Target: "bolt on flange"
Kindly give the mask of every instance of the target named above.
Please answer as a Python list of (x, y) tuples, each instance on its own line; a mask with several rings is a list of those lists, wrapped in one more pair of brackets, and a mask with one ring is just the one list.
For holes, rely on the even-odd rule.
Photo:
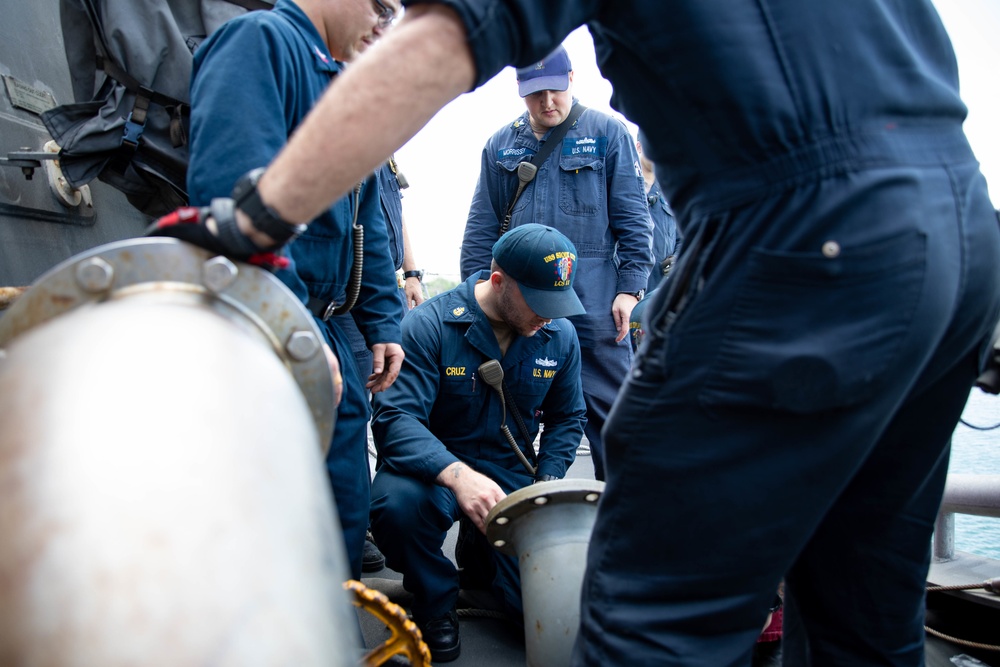
[(112, 265), (100, 257), (91, 257), (80, 262), (76, 267), (75, 276), (76, 281), (80, 288), (90, 293), (97, 293), (107, 291), (111, 287), (114, 277), (114, 269)]

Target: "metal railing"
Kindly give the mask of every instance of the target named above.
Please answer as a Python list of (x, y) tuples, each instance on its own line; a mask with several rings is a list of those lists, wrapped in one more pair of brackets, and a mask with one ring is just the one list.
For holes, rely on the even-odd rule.
[(936, 563), (955, 559), (954, 533), (956, 514), (962, 514), (1000, 518), (1000, 475), (949, 474), (946, 485), (945, 494), (935, 527), (933, 542), (933, 558)]

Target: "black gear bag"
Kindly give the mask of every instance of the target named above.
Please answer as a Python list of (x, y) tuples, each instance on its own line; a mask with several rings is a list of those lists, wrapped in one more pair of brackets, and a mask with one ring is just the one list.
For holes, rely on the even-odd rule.
[(187, 204), (186, 179), (188, 156), (189, 86), (194, 52), (206, 36), (227, 20), (252, 9), (270, 9), (274, 0), (60, 0), (60, 17), (75, 103), (61, 105), (42, 114), (42, 121), (60, 149), (59, 157), (64, 177), (76, 188), (97, 178), (124, 192), (132, 206), (154, 218)]

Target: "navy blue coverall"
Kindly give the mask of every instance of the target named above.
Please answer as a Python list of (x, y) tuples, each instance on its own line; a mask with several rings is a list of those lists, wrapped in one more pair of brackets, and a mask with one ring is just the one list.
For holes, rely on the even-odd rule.
[(778, 582), (786, 576), (786, 665), (923, 665), (924, 590), (932, 530), (947, 473), (949, 440), (982, 363), (1000, 310), (1000, 232), (986, 184), (961, 126), (967, 111), (958, 94), (957, 60), (931, 0), (812, 2), (793, 0), (444, 0), (467, 27), (479, 86), (508, 64), (523, 67), (542, 58), (579, 25), (588, 24), (602, 72), (614, 85), (613, 105), (641, 127), (644, 151), (657, 166), (657, 178), (675, 213), (686, 246), (668, 286), (648, 305), (644, 346), (605, 426), (607, 481), (591, 542), (574, 665), (747, 665)]
[[(552, 226), (567, 236), (578, 250), (579, 266), (574, 288), (588, 313), (571, 318), (581, 342), (584, 392), (588, 413), (586, 436), (590, 442), (597, 479), (604, 479), (601, 431), (617, 392), (633, 361), (628, 341), (615, 342), (617, 332), (611, 308), (618, 292), (636, 293), (645, 288), (654, 263), (651, 253), (652, 231), (635, 144), (624, 124), (613, 116), (588, 108), (542, 165), (530, 185), (523, 190), (513, 210), (510, 228), (533, 221)], [(481, 171), (470, 208), (461, 249), (461, 273), (463, 278), (490, 267), (492, 247), (499, 237), (499, 229), (518, 186), (517, 170), (519, 163), (533, 157), (543, 145), (534, 135), (526, 112), (515, 121), (496, 132), (483, 148)]]
[[(378, 183), (380, 199), (388, 237), (389, 249), (395, 277), (401, 269), (404, 257), (404, 245), (402, 225), (402, 196), (398, 179), (387, 162), (376, 170), (375, 177)], [(359, 311), (355, 315), (353, 311), (333, 318), (343, 330), (349, 341), (360, 377), (365, 380), (373, 371), (373, 356), (366, 340), (354, 319), (356, 315), (363, 318), (363, 313)], [(398, 292), (401, 309), (401, 317), (409, 311), (404, 289), (400, 288)], [(366, 244), (366, 251), (371, 246)]]
[[(290, 0), (278, 0), (273, 10), (250, 12), (221, 26), (196, 51), (192, 81), (191, 152), (188, 187), (193, 205), (207, 205), (213, 197), (229, 196), (235, 182), (248, 170), (269, 164), (339, 70), (307, 15)], [(353, 576), (360, 577), (361, 558), (368, 517), (370, 482), (367, 451), (367, 423), (370, 413), (363, 382), (354, 363), (350, 345), (341, 328), (329, 320), (318, 322), (326, 340), (339, 359), (345, 389), (326, 463)], [(306, 232), (289, 247), (293, 267), (277, 274), (302, 300), (343, 301), (353, 262), (351, 227), (354, 209), (353, 195), (348, 195), (311, 223)], [(376, 182), (368, 178), (360, 191), (358, 218), (366, 233), (361, 295), (353, 311), (365, 337), (371, 343), (399, 343), (399, 299)]]
[[(490, 359), (500, 359), (506, 382), (533, 443), (543, 422), (536, 474), (562, 478), (573, 461), (583, 433), (586, 411), (581, 385), (579, 344), (572, 324), (563, 318), (551, 321), (531, 337), (515, 336), (503, 358), (495, 334), (472, 293), (477, 280), (487, 279), (490, 272), (481, 272), (454, 289), (428, 300), (410, 312), (403, 321), (403, 346), (407, 361), (394, 385), (374, 397), (373, 433), (383, 459), (372, 487), (372, 532), (390, 567), (404, 574), (403, 586), (414, 594), (412, 613), (419, 623), (442, 615), (454, 607), (459, 589), (459, 572), (441, 549), (449, 529), (463, 514), (452, 491), (434, 482), (440, 472), (458, 460), (493, 480), (508, 494), (534, 482), (500, 432), (504, 409), (498, 393), (477, 377), (479, 365)], [(522, 612), (517, 559), (489, 550), (496, 568), (492, 587), (513, 614)], [(524, 452), (529, 450), (512, 418), (513, 404), (506, 405), (506, 422)]]
[(397, 271), (402, 269), (405, 251), (403, 234), (402, 205), (402, 189), (397, 174), (387, 161), (376, 172), (380, 190), (380, 195), (387, 229), (389, 245), (393, 266)]
[[(652, 238), (653, 267), (650, 273), (646, 288), (646, 298), (659, 285), (663, 278), (662, 263), (670, 256), (675, 254), (677, 243), (677, 233), (676, 222), (672, 211), (657, 182), (655, 180), (646, 194), (651, 220), (653, 225)], [(634, 314), (630, 319), (635, 319)]]

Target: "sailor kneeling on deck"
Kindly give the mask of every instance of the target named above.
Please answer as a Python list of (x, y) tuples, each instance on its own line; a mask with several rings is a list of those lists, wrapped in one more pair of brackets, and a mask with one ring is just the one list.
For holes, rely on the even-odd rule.
[[(493, 266), (413, 310), (403, 321), (403, 345), (407, 361), (393, 387), (374, 397), (373, 433), (383, 459), (372, 487), (372, 531), (391, 568), (403, 574), (403, 587), (414, 595), (411, 611), (437, 663), (457, 659), (461, 648), (455, 608), (460, 588), (459, 572), (441, 548), (453, 523), (466, 516), (477, 528), (460, 539), (465, 544), (472, 535), (482, 548), (463, 549), (464, 554), (477, 554), (462, 569), (474, 571), (504, 610), (518, 617), (522, 610), (517, 560), (488, 548), (482, 533), (489, 510), (509, 493), (538, 481), (562, 478), (573, 460), (587, 419), (580, 374), (580, 348), (574, 327), (563, 318), (585, 312), (571, 285), (575, 276), (576, 248), (556, 229), (529, 223), (506, 233), (493, 247)], [(537, 455), (532, 445), (543, 421), (544, 427)]]

